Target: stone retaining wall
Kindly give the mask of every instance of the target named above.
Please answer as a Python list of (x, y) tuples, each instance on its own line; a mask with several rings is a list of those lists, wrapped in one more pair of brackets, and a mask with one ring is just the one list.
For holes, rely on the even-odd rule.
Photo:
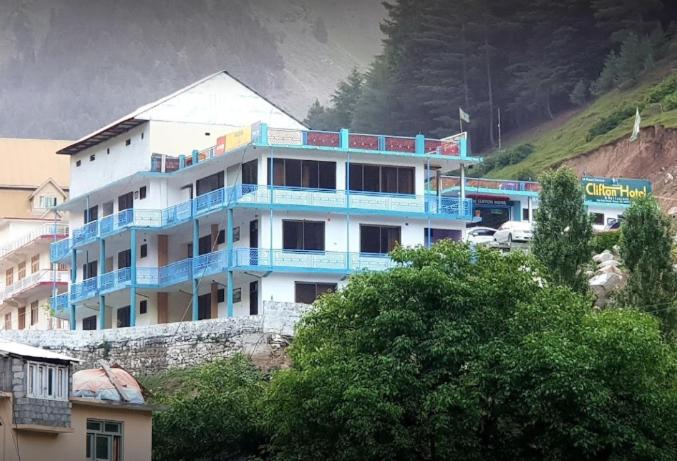
[(75, 370), (98, 367), (100, 358), (119, 365), (136, 375), (152, 374), (172, 368), (183, 368), (231, 356), (239, 352), (249, 355), (263, 369), (284, 366), (288, 361), (283, 353), (296, 323), (307, 307), (292, 303), (280, 303), (265, 301), (263, 308), (263, 315), (257, 316), (207, 320), (192, 322), (183, 322), (126, 328), (88, 331), (52, 330), (20, 330), (0, 331), (0, 340), (5, 339), (44, 348), (80, 359), (81, 363), (75, 365)]

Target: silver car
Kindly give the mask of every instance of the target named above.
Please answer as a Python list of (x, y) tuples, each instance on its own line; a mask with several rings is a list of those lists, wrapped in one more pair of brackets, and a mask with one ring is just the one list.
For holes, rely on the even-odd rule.
[(532, 240), (533, 236), (533, 228), (532, 223), (525, 221), (508, 221), (501, 225), (494, 235), (494, 239), (497, 245), (502, 246), (511, 246), (513, 242), (528, 242)]
[(466, 231), (465, 243), (476, 244), (481, 244), (490, 245), (494, 243), (494, 235), (497, 230), (492, 228), (486, 227), (474, 227), (470, 228)]

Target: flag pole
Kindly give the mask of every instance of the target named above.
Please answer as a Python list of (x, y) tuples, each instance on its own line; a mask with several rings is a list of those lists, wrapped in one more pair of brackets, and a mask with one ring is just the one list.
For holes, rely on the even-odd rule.
[(499, 152), (501, 149), (501, 114), (500, 107), (497, 108), (498, 112), (498, 146)]

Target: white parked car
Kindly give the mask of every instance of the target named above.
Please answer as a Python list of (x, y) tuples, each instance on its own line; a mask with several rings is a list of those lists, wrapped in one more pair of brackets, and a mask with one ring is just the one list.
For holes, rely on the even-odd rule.
[(533, 234), (533, 228), (532, 223), (525, 221), (508, 221), (501, 225), (494, 235), (494, 239), (497, 245), (502, 246), (510, 246), (514, 242), (527, 242), (532, 240)]
[(494, 235), (497, 230), (492, 228), (486, 227), (472, 227), (474, 228), (469, 228), (466, 232), (465, 242), (468, 243), (477, 245), (478, 244), (493, 244), (494, 240)]

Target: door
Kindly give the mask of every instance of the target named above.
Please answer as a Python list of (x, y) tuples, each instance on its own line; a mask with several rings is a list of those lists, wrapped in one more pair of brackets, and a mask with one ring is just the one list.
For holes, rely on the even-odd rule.
[(130, 306), (125, 306), (117, 310), (117, 328), (127, 327), (131, 326), (130, 325)]
[(207, 293), (198, 297), (198, 320), (211, 319), (211, 293)]
[(259, 242), (258, 231), (259, 227), (258, 224), (258, 220), (251, 220), (249, 227), (250, 265), (258, 265), (258, 252)]
[(250, 315), (258, 315), (258, 281), (250, 282), (249, 305), (250, 311)]
[[(131, 211), (133, 208), (133, 192), (129, 192), (118, 197), (118, 226), (125, 226), (133, 221), (133, 215)], [(124, 213), (122, 212), (129, 209), (131, 212)]]

